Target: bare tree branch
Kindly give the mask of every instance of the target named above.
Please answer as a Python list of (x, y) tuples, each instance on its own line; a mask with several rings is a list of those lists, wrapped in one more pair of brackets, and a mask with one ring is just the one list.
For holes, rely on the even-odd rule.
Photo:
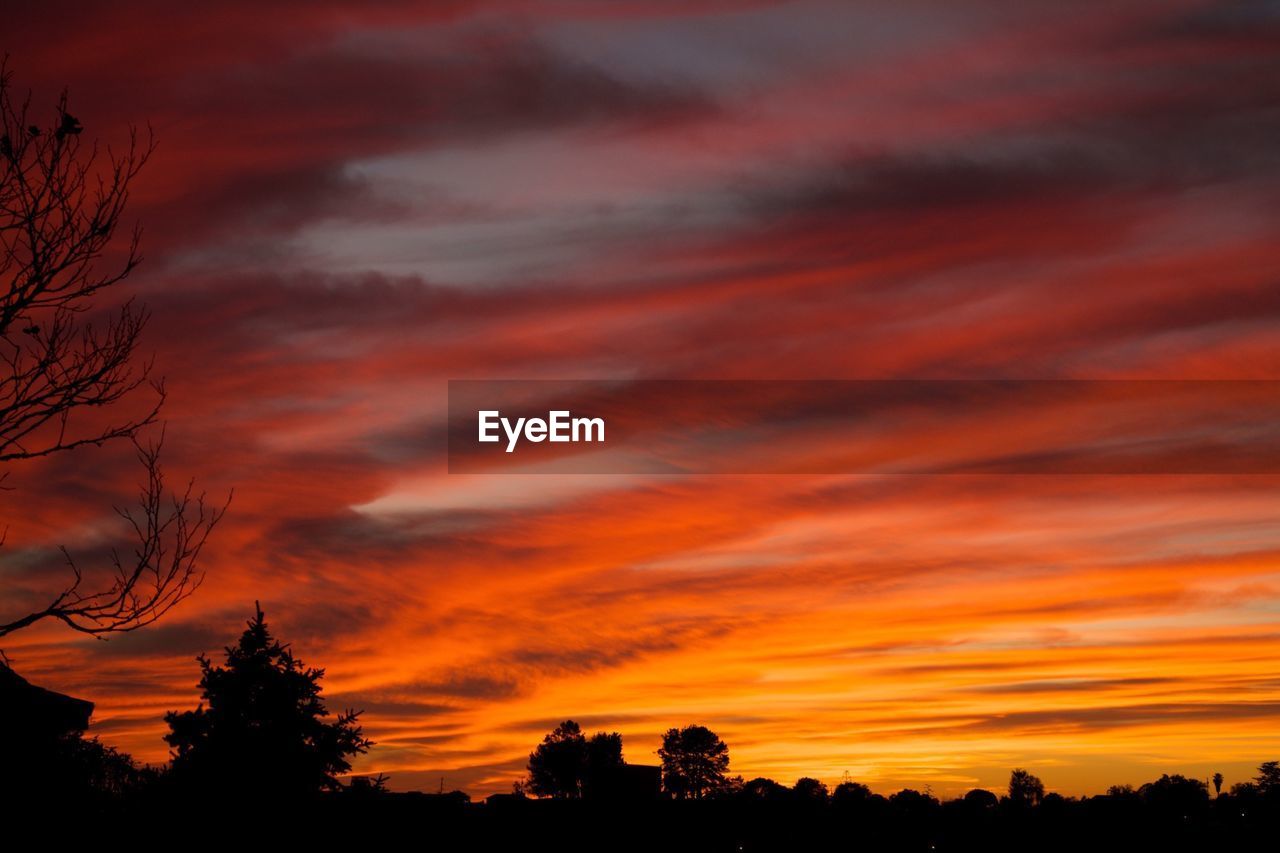
[[(0, 625), (0, 638), (48, 618), (94, 637), (134, 630), (152, 623), (193, 592), (204, 577), (196, 564), (205, 543), (227, 506), (210, 507), (190, 482), (182, 492), (167, 494), (159, 460), (160, 442), (143, 445), (139, 431), (157, 422), (166, 394), (162, 380), (151, 378), (152, 362), (138, 357), (139, 340), (150, 315), (131, 300), (105, 315), (98, 304), (100, 293), (122, 282), (140, 263), (140, 229), (135, 226), (123, 241), (115, 240), (133, 182), (156, 147), (150, 131), (144, 139), (133, 129), (123, 151), (82, 142), (82, 124), (68, 112), (66, 93), (59, 98), (52, 122), (42, 126), (31, 118), (30, 98), (14, 98), (7, 67), (0, 63), (0, 463), (27, 460), (124, 438), (132, 441), (146, 475), (136, 509), (116, 509), (136, 540), (131, 557), (112, 553), (110, 582), (96, 588), (64, 547), (69, 580), (46, 606)], [(147, 386), (153, 400), (133, 415), (105, 421), (100, 413)]]
[[(29, 100), (14, 100), (7, 71), (0, 69), (0, 367), (0, 462), (29, 458), (135, 435), (139, 429), (156, 421), (163, 398), (163, 387), (149, 380), (151, 363), (134, 358), (149, 314), (129, 301), (96, 326), (83, 316), (95, 306), (94, 295), (123, 281), (140, 263), (140, 229), (134, 228), (124, 247), (113, 247), (131, 185), (156, 146), (149, 133), (145, 142), (132, 130), (128, 147), (119, 153), (81, 142), (81, 123), (68, 113), (65, 93), (58, 101), (54, 121), (46, 128), (32, 122)], [(148, 383), (156, 392), (156, 401), (137, 417), (103, 425), (78, 417), (114, 404)], [(102, 262), (113, 249), (123, 253), (104, 270)]]
[(54, 619), (79, 632), (96, 636), (132, 631), (155, 622), (171, 608), (192, 594), (202, 582), (205, 574), (196, 567), (202, 548), (231, 501), (211, 507), (204, 493), (195, 493), (192, 482), (180, 493), (167, 493), (159, 459), (161, 442), (145, 445), (135, 440), (138, 457), (146, 472), (146, 481), (141, 485), (137, 508), (116, 508), (129, 527), (134, 539), (133, 553), (128, 558), (113, 550), (111, 561), (113, 579), (109, 586), (94, 592), (82, 589), (84, 574), (66, 549), (62, 549), (72, 581), (43, 608), (0, 626), (0, 638), (44, 619)]

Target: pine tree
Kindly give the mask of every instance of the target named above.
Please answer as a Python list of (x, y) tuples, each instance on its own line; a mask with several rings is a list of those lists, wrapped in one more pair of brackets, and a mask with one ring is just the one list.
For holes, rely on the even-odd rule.
[(199, 684), (204, 702), (193, 711), (167, 713), (165, 719), (171, 729), (165, 739), (173, 749), (172, 772), (175, 783), (226, 796), (266, 796), (295, 798), (341, 787), (337, 776), (350, 770), (349, 757), (366, 752), (371, 743), (357, 723), (358, 712), (348, 711), (328, 721), (329, 714), (321, 698), (320, 682), (325, 670), (308, 667), (269, 633), (262, 610), (255, 605), (256, 612), (236, 646), (226, 648), (226, 665), (217, 667), (203, 654), (198, 658), (203, 673)]

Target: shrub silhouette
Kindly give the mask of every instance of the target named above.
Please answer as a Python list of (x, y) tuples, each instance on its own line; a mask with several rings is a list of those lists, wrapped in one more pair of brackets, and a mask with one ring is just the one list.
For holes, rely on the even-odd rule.
[(984, 810), (995, 809), (998, 805), (998, 797), (992, 792), (985, 789), (977, 788), (969, 791), (963, 796), (963, 802), (969, 806), (976, 809)]
[(1142, 785), (1137, 792), (1150, 807), (1179, 815), (1185, 815), (1206, 808), (1209, 802), (1208, 787), (1202, 780), (1188, 778), (1179, 774), (1170, 775), (1164, 774), (1158, 780)]
[(299, 798), (342, 787), (337, 777), (350, 769), (349, 757), (365, 752), (371, 744), (357, 723), (358, 711), (339, 714), (332, 722), (320, 695), (323, 670), (307, 667), (270, 634), (262, 610), (258, 608), (236, 646), (226, 648), (226, 666), (216, 666), (203, 655), (199, 657), (202, 673), (199, 684), (205, 703), (193, 711), (167, 713), (165, 719), (171, 730), (164, 738), (172, 748), (172, 781), (178, 786), (199, 788), (212, 795), (268, 794), (278, 798)]
[(743, 798), (750, 800), (764, 800), (777, 802), (790, 800), (792, 792), (784, 786), (771, 779), (763, 777), (756, 777), (744, 783), (740, 792)]
[(930, 794), (913, 789), (906, 788), (894, 793), (887, 799), (901, 815), (910, 818), (919, 818), (927, 815), (937, 809), (939, 801)]

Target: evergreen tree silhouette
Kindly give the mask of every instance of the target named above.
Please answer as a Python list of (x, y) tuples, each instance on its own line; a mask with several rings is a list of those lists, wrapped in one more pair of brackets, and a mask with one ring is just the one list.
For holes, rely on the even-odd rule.
[(236, 646), (226, 648), (226, 665), (217, 667), (203, 654), (199, 658), (202, 674), (199, 684), (204, 702), (196, 710), (165, 714), (171, 732), (164, 737), (173, 749), (172, 773), (175, 783), (226, 796), (248, 795), (292, 799), (342, 787), (337, 777), (350, 769), (349, 757), (365, 752), (371, 744), (357, 723), (358, 712), (348, 711), (328, 722), (329, 715), (320, 695), (324, 670), (308, 667), (270, 634), (261, 609), (255, 605), (256, 612)]

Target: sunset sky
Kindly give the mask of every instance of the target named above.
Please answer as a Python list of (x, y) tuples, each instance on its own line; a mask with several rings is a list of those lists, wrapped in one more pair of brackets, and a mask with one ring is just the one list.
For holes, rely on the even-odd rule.
[[(1260, 760), (1280, 759), (1280, 475), (1202, 476), (581, 475), (447, 474), (443, 437), (448, 379), (1050, 379), (1280, 379), (1280, 10), (1274, 2), (659, 2), (50, 2), (8, 4), (0, 42), (14, 80), (49, 117), (62, 86), (87, 135), (118, 144), (149, 122), (160, 145), (135, 187), (129, 214), (143, 225), (145, 263), (106, 303), (137, 295), (154, 313), (143, 344), (167, 382), (166, 470), (235, 501), (205, 552), (206, 584), (156, 626), (102, 643), (47, 624), (4, 638), (4, 652), (30, 681), (96, 702), (91, 733), (145, 761), (165, 761), (163, 712), (197, 705), (198, 655), (231, 643), (259, 600), (275, 632), (325, 675), (330, 708), (359, 707), (374, 747), (355, 770), (388, 773), (393, 789), (508, 791), (541, 736), (563, 718), (622, 733), (627, 760), (651, 764), (663, 730), (702, 722), (729, 743), (733, 774), (839, 782), (845, 773), (883, 793), (928, 785), (941, 796), (1004, 786), (1011, 766), (1027, 767), (1064, 795), (1176, 773), (1244, 782)], [(24, 611), (65, 582), (59, 544), (90, 564), (122, 536), (111, 506), (131, 499), (139, 472), (125, 444), (15, 465), (5, 484), (0, 616)], [(993, 423), (987, 438), (1012, 444), (1043, 425), (1031, 417)], [(854, 439), (827, 431), (832, 455)]]

